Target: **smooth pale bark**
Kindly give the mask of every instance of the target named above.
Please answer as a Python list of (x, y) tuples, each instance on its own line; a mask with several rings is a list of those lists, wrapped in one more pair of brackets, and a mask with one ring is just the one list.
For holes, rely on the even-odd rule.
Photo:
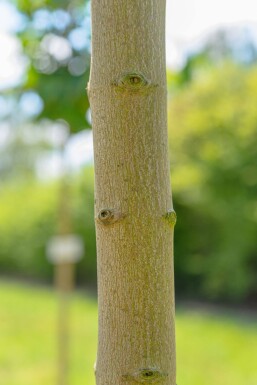
[(167, 122), (165, 54), (165, 0), (92, 0), (92, 65), (88, 91), (92, 112), (95, 160), (95, 213), (97, 238), (99, 319), (99, 333), (96, 369), (96, 385), (154, 384), (160, 382), (164, 385), (175, 385), (174, 281), (173, 276), (173, 230), (176, 218), (173, 208), (170, 188), (167, 137)]

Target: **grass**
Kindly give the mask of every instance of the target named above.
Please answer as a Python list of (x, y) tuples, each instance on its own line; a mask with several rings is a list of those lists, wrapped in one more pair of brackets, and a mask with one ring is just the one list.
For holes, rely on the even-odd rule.
[[(178, 385), (257, 385), (257, 327), (256, 318), (248, 319), (240, 316), (234, 317), (222, 313), (178, 308), (176, 320), (177, 344), (177, 362), (178, 372), (177, 381)], [(55, 295), (50, 289), (10, 282), (0, 281), (0, 383), (4, 385), (56, 385), (56, 319), (57, 303)], [(96, 300), (88, 296), (76, 293), (71, 302), (70, 315), (69, 319), (72, 332), (70, 343), (70, 385), (94, 385), (93, 365), (96, 354), (97, 326), (97, 309)]]

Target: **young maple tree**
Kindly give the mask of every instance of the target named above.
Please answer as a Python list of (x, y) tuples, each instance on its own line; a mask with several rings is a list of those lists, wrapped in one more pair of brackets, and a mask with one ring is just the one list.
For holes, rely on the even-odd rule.
[(95, 214), (97, 239), (98, 271), (99, 333), (96, 369), (96, 385), (153, 384), (160, 382), (164, 385), (176, 385), (175, 354), (173, 251), (173, 231), (176, 217), (172, 204), (167, 138), (167, 117), (165, 51), (165, 0), (92, 0), (92, 61), (88, 92), (92, 113), (95, 160)]

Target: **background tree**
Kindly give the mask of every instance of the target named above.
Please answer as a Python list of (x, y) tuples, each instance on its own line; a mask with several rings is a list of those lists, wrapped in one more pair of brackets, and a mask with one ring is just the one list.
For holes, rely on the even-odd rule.
[[(257, 172), (254, 160), (257, 156), (255, 143), (257, 114), (255, 106), (257, 102), (255, 89), (257, 78), (256, 67), (246, 68), (224, 60), (219, 67), (203, 73), (194, 79), (171, 100), (169, 109), (171, 126), (172, 165), (174, 194), (177, 210), (185, 220), (177, 225), (176, 247), (180, 256), (176, 261), (177, 283), (178, 292), (186, 292), (191, 296), (197, 293), (209, 298), (219, 298), (237, 300), (256, 293), (256, 263), (255, 236), (257, 228), (256, 213)], [(183, 236), (188, 233), (186, 243)]]

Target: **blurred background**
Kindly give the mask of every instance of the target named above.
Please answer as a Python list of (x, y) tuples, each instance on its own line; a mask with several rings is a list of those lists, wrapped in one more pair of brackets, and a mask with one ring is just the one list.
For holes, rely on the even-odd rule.
[[(46, 256), (49, 242), (57, 235), (75, 234), (84, 246), (83, 256), (77, 264), (75, 280), (77, 288), (69, 304), (69, 369), (67, 385), (94, 384), (93, 365), (96, 353), (97, 325), (96, 280), (96, 253), (93, 211), (93, 153), (89, 103), (85, 91), (90, 69), (90, 3), (82, 0), (0, 0), (0, 274), (0, 383), (7, 385), (56, 385), (57, 345), (56, 341), (58, 308), (53, 283), (56, 269)], [(175, 232), (175, 272), (177, 307), (177, 360), (179, 385), (257, 385), (257, 198), (257, 3), (253, 0), (237, 1), (167, 0), (167, 64), (170, 161), (174, 205), (178, 216)]]

